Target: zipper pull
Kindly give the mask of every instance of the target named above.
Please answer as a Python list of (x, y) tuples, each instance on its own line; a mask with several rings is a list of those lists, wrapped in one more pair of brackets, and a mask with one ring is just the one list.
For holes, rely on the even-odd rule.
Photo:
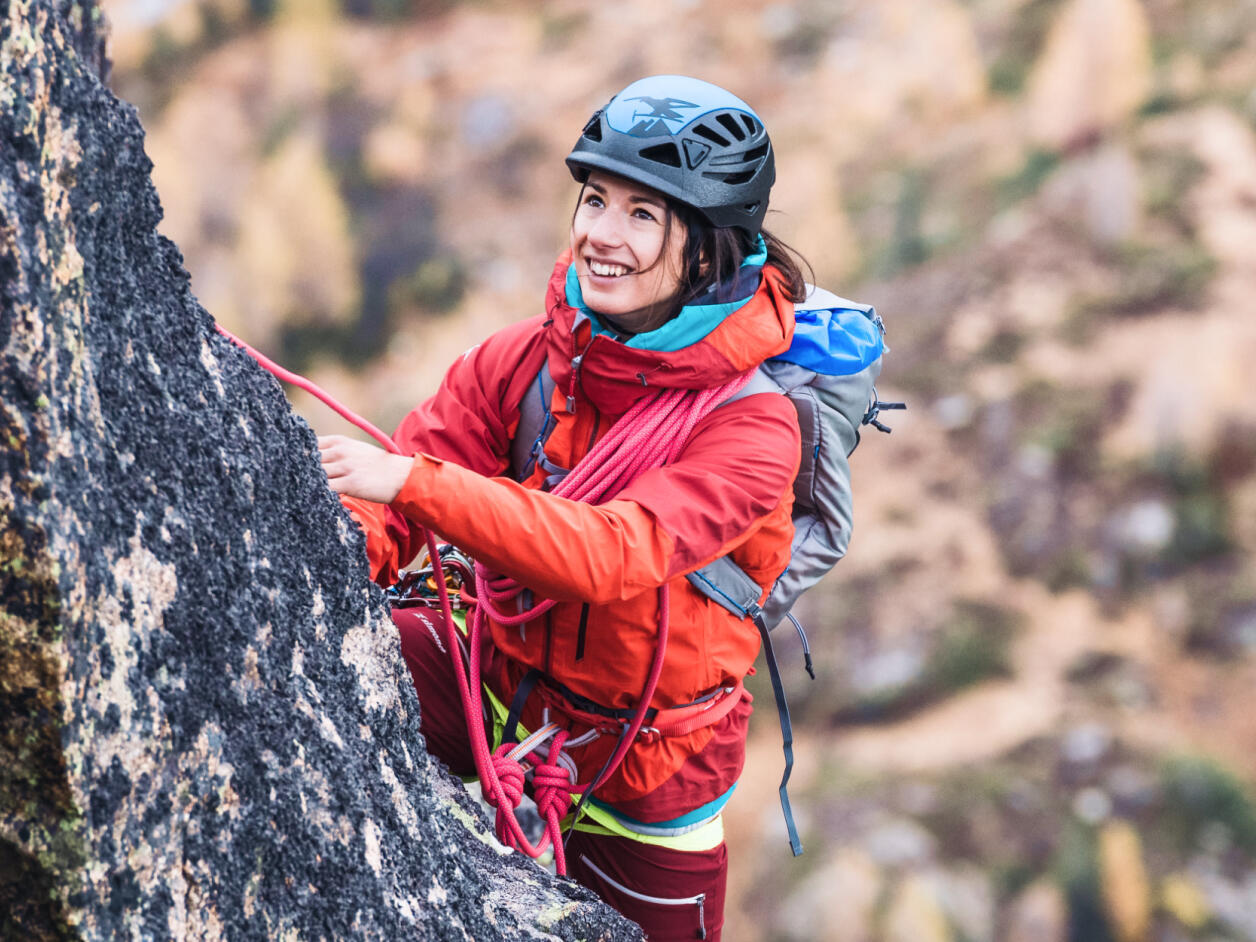
[(569, 414), (575, 414), (576, 401), (574, 396), (574, 392), (583, 358), (583, 354), (577, 354), (571, 361), (572, 372), (570, 381), (568, 394), (566, 398), (566, 409)]

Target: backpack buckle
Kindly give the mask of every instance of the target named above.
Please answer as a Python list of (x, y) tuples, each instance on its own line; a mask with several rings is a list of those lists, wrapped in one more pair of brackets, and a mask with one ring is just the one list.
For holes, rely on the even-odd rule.
[(879, 400), (875, 386), (872, 391), (872, 401), (868, 410), (862, 419), (861, 424), (870, 425), (884, 433), (891, 433), (893, 429), (877, 420), (882, 410), (906, 410), (908, 405), (904, 402), (886, 402)]

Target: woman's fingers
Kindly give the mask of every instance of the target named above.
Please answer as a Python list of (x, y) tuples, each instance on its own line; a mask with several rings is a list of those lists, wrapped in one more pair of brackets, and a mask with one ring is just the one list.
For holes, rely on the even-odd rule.
[(346, 454), (350, 445), (359, 444), (343, 436), (335, 435), (319, 436), (317, 441), (321, 459), (325, 462), (330, 459)]
[(318, 439), (321, 464), (330, 477), (333, 473), (341, 475), (346, 474), (354, 468), (370, 462), (383, 453), (378, 449), (342, 436), (323, 436)]
[(333, 492), (387, 504), (395, 499), (409, 472), (412, 459), (390, 454), (374, 446), (339, 435), (319, 436), (318, 441), (320, 461)]

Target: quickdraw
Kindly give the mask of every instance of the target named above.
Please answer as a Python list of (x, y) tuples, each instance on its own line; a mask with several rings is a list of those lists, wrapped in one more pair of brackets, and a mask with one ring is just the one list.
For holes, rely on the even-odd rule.
[(475, 581), (474, 562), (465, 554), (451, 544), (441, 544), (438, 553), (438, 565), (432, 565), (429, 552), (424, 556), (419, 568), (411, 570), (399, 570), (396, 582), (385, 591), (390, 605), (401, 608), (423, 606), (437, 609), (441, 607), (440, 595), (437, 580), (443, 579), (452, 610), (465, 610), (475, 603), (473, 591)]

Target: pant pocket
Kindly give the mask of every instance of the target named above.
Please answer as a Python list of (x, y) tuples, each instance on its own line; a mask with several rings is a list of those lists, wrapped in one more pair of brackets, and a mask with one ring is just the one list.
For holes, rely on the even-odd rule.
[(582, 854), (579, 861), (611, 891), (602, 895), (620, 913), (637, 922), (645, 929), (647, 937), (652, 942), (674, 939), (706, 939), (705, 909), (706, 893), (685, 897), (664, 897), (647, 894), (631, 888), (616, 880)]

